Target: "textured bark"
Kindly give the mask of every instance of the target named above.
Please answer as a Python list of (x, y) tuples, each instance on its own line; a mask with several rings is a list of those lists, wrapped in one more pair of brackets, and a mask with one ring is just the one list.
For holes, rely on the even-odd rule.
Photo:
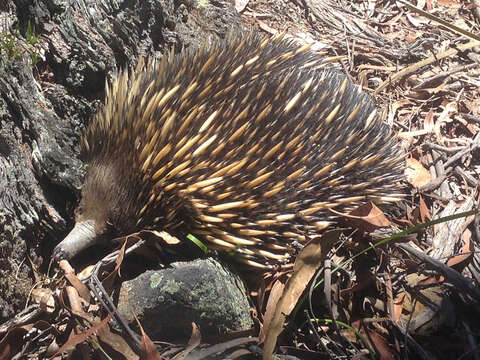
[[(196, 46), (212, 36), (223, 36), (231, 29), (240, 26), (240, 19), (230, 2), (131, 0), (119, 1), (81, 0), (71, 1), (49, 0), (15, 0), (0, 3), (0, 275), (0, 322), (22, 306), (33, 281), (32, 265), (45, 269), (48, 264), (53, 246), (64, 237), (73, 224), (73, 212), (80, 187), (83, 167), (78, 155), (79, 136), (103, 98), (105, 80), (110, 78), (116, 68), (134, 65), (139, 56), (159, 56), (173, 46), (178, 49), (184, 46)], [(39, 39), (32, 45), (28, 40), (30, 29)], [(13, 49), (6, 39), (14, 39)]]

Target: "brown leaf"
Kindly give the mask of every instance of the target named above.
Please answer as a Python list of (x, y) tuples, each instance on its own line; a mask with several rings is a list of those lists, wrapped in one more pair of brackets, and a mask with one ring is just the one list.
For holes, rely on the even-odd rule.
[(405, 292), (398, 294), (394, 301), (394, 305), (393, 308), (394, 312), (392, 315), (392, 317), (395, 322), (398, 322), (401, 318), (403, 310), (406, 294)]
[(66, 286), (63, 292), (67, 295), (70, 306), (70, 311), (75, 315), (90, 322), (94, 322), (94, 317), (90, 314), (85, 312), (82, 305), (82, 299), (75, 288), (71, 286)]
[(6, 360), (11, 358), (11, 352), (10, 345), (8, 344), (3, 345), (5, 346), (0, 347), (0, 360)]
[[(400, 309), (395, 308), (395, 320), (404, 326), (408, 324), (410, 333), (427, 335), (439, 330), (445, 323), (450, 315), (447, 308), (442, 305), (448, 298), (448, 288), (442, 285), (438, 280), (431, 276), (413, 273), (406, 276), (408, 288), (397, 295), (395, 302), (395, 306), (402, 305)], [(438, 315), (442, 312), (442, 316)]]
[(172, 235), (167, 232), (163, 231), (151, 231), (152, 234), (162, 239), (166, 244), (171, 245), (175, 245), (180, 243), (181, 241), (176, 237)]
[(88, 338), (93, 335), (109, 322), (113, 316), (113, 314), (109, 314), (106, 318), (89, 328), (83, 333), (74, 335), (70, 337), (66, 343), (61, 346), (61, 348), (49, 359), (51, 360), (64, 351), (68, 351), (74, 349), (76, 345), (84, 342)]
[(260, 28), (266, 32), (273, 35), (277, 34), (278, 32), (277, 30), (269, 26), (268, 24), (261, 20), (257, 18), (257, 22)]
[(74, 270), (71, 266), (67, 260), (62, 260), (59, 262), (59, 266), (64, 272), (65, 276), (72, 286), (76, 289), (78, 293), (86, 302), (90, 302), (91, 296), (89, 291), (86, 285), (78, 279), (78, 278), (75, 274)]
[(40, 304), (41, 308), (48, 313), (53, 313), (55, 310), (55, 300), (53, 295), (54, 295), (52, 290), (47, 288), (36, 288), (31, 291), (31, 296), (33, 301), (39, 304)]
[(431, 181), (430, 172), (426, 169), (423, 166), (419, 161), (413, 158), (407, 159), (407, 164), (405, 172), (405, 175), (409, 183), (418, 188), (427, 184)]
[(437, 4), (440, 6), (455, 8), (459, 8), (462, 7), (462, 4), (463, 3), (452, 0), (437, 0)]
[(425, 117), (424, 122), (424, 129), (430, 133), (433, 132), (434, 128), (434, 122), (433, 111), (431, 108)]
[(273, 354), (279, 334), (283, 331), (283, 327), (286, 317), (290, 315), (304, 291), (310, 281), (322, 264), (326, 256), (333, 245), (338, 239), (341, 233), (338, 229), (326, 232), (322, 235), (311, 240), (302, 250), (299, 254), (295, 262), (292, 275), (286, 284), (282, 295), (279, 300), (273, 316), (269, 326), (269, 330), (266, 334), (263, 358), (265, 360), (269, 360), (273, 359)]
[(343, 216), (347, 218), (350, 223), (354, 224), (355, 227), (363, 231), (370, 232), (380, 227), (389, 226), (391, 223), (385, 216), (382, 210), (377, 207), (374, 203), (368, 202), (358, 207), (353, 210), (348, 214), (343, 214)]
[(162, 360), (162, 358), (158, 351), (156, 346), (146, 333), (145, 333), (143, 328), (137, 318), (136, 318), (138, 325), (142, 335), (142, 340), (140, 345), (141, 355), (141, 359), (146, 360)]
[(424, 223), (427, 219), (431, 221), (432, 217), (425, 202), (423, 198), (424, 197), (420, 195), (420, 215), (422, 223)]
[(419, 129), (421, 130), (416, 130), (405, 132), (400, 132), (398, 133), (398, 137), (404, 139), (411, 139), (409, 138), (425, 135), (430, 133), (429, 131), (424, 129)]
[(470, 260), (473, 255), (474, 248), (471, 239), (471, 233), (469, 229), (466, 229), (462, 235), (462, 240), (463, 244), (460, 250), (460, 253), (449, 258), (446, 264), (451, 267), (458, 269), (459, 266), (465, 263)]
[(386, 338), (377, 332), (367, 328), (368, 335), (368, 339), (375, 345), (375, 349), (378, 351), (377, 356), (382, 360), (388, 360), (397, 359), (397, 353), (389, 344)]
[(28, 330), (22, 327), (14, 327), (8, 331), (6, 335), (0, 340), (0, 360), (6, 359), (10, 359), (16, 354), (20, 351), (24, 343), (23, 337), (28, 333)]
[(268, 334), (270, 324), (273, 317), (279, 300), (284, 291), (285, 285), (287, 278), (283, 277), (284, 278), (277, 279), (274, 283), (267, 301), (263, 324), (263, 331), (259, 336), (260, 344), (264, 341), (266, 332)]
[(441, 129), (442, 125), (443, 127), (446, 123), (450, 123), (454, 121), (453, 117), (453, 113), (454, 114), (458, 113), (457, 104), (456, 100), (451, 102), (444, 105), (443, 106), (443, 110), (441, 114), (439, 116), (435, 125), (435, 132), (439, 141), (443, 141), (443, 137)]
[(103, 286), (107, 289), (111, 289), (117, 277), (121, 277), (120, 269), (124, 259), (125, 255), (126, 248), (129, 241), (129, 236), (127, 236), (123, 242), (118, 254), (118, 255), (115, 261), (115, 268), (107, 275), (105, 277), (102, 281)]
[(111, 332), (108, 325), (98, 329), (97, 333), (99, 340), (105, 344), (109, 345), (111, 348), (120, 353), (125, 357), (125, 359), (131, 360), (135, 360), (140, 359), (133, 351), (123, 337), (117, 334)]
[(373, 276), (369, 276), (371, 277), (366, 278), (350, 287), (340, 290), (340, 295), (341, 297), (345, 297), (353, 293), (358, 292), (372, 285), (372, 283), (375, 283), (375, 279)]

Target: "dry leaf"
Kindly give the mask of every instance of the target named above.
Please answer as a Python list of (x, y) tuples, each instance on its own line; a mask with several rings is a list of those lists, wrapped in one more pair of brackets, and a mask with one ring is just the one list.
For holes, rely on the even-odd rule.
[(89, 337), (93, 335), (97, 332), (104, 326), (106, 326), (113, 316), (113, 314), (109, 314), (106, 318), (99, 322), (95, 324), (83, 333), (74, 335), (70, 337), (66, 343), (62, 345), (60, 349), (50, 358), (50, 360), (54, 358), (58, 355), (65, 351), (72, 351), (75, 347), (77, 345), (86, 341)]
[(172, 235), (167, 232), (163, 231), (152, 231), (152, 233), (156, 236), (161, 238), (166, 244), (173, 245), (179, 244), (181, 241), (176, 237)]
[(455, 314), (449, 312), (448, 288), (431, 277), (421, 274), (408, 274), (406, 278), (408, 285), (415, 290), (408, 289), (398, 294), (395, 300), (395, 316), (403, 327), (408, 323), (409, 332), (413, 334), (424, 335), (428, 335), (437, 331), (447, 324)]
[(196, 323), (192, 322), (192, 332), (187, 347), (182, 351), (171, 359), (174, 360), (180, 360), (184, 359), (196, 348), (200, 345), (201, 341), (201, 334), (198, 327)]
[(382, 210), (377, 207), (374, 203), (368, 202), (358, 207), (352, 211), (346, 216), (358, 229), (370, 232), (376, 229), (376, 228), (389, 226), (391, 224), (384, 214)]
[(374, 346), (377, 351), (377, 355), (380, 360), (389, 360), (398, 359), (398, 353), (394, 350), (385, 337), (380, 334), (376, 331), (370, 329), (366, 329), (368, 335), (368, 339), (376, 346)]
[(137, 318), (136, 319), (142, 335), (142, 339), (140, 347), (141, 349), (142, 355), (142, 359), (149, 360), (162, 360), (162, 358), (158, 351), (156, 346), (154, 343), (148, 336), (144, 331), (144, 330)]
[(34, 302), (40, 304), (44, 310), (45, 311), (49, 313), (52, 313), (55, 309), (55, 301), (52, 290), (51, 290), (47, 288), (36, 288), (31, 291), (31, 295)]
[(265, 360), (272, 360), (275, 347), (279, 334), (283, 331), (283, 327), (286, 317), (290, 315), (304, 291), (310, 281), (322, 264), (326, 256), (333, 245), (338, 239), (341, 233), (338, 229), (326, 232), (322, 235), (311, 240), (302, 250), (297, 257), (295, 262), (292, 276), (287, 282), (283, 294), (279, 300), (273, 316), (269, 326), (269, 330), (266, 334), (263, 358)]
[(248, 4), (249, 1), (247, 0), (235, 0), (235, 8), (238, 13), (240, 13), (245, 9)]
[(459, 265), (464, 264), (470, 259), (473, 255), (474, 248), (471, 239), (471, 233), (469, 229), (466, 229), (462, 235), (462, 240), (463, 244), (458, 254), (453, 256), (449, 258), (446, 264), (451, 267), (458, 269)]
[(12, 359), (13, 355), (16, 355), (22, 348), (25, 342), (24, 337), (28, 332), (28, 330), (22, 327), (15, 327), (10, 329), (4, 337), (0, 339), (0, 359)]
[(451, 102), (445, 105), (443, 110), (441, 114), (439, 116), (437, 121), (435, 125), (435, 133), (440, 142), (444, 139), (441, 132), (441, 128), (445, 123), (449, 123), (453, 121), (453, 120), (451, 115), (458, 112), (457, 107), (457, 105), (456, 100), (455, 102)]
[(135, 360), (140, 359), (134, 352), (122, 336), (111, 332), (108, 325), (100, 328), (97, 332), (98, 339), (102, 342), (110, 346), (111, 348), (120, 353), (125, 357), (125, 359), (131, 360)]
[(266, 23), (263, 21), (259, 19), (257, 19), (257, 22), (260, 28), (266, 32), (273, 35), (277, 34), (278, 32), (277, 30), (271, 27)]
[(62, 260), (59, 262), (59, 266), (64, 272), (65, 276), (72, 286), (76, 289), (78, 293), (86, 302), (90, 302), (91, 296), (89, 291), (86, 285), (82, 282), (78, 278), (75, 274), (74, 270), (71, 266), (67, 260)]
[(408, 182), (417, 188), (421, 187), (431, 182), (431, 177), (429, 171), (423, 167), (423, 165), (417, 160), (413, 158), (407, 159), (407, 163), (405, 171), (405, 175)]
[(430, 133), (433, 132), (434, 128), (433, 111), (434, 110), (430, 109), (425, 117), (424, 124), (424, 129)]
[(455, 8), (459, 9), (458, 8), (462, 7), (462, 3), (460, 2), (455, 1), (451, 0), (437, 0), (437, 5), (445, 7)]
[(410, 131), (406, 132), (400, 132), (398, 133), (398, 137), (404, 139), (408, 139), (414, 137), (421, 136), (431, 133), (427, 130), (425, 129), (421, 129), (419, 130)]
[(427, 220), (431, 220), (432, 218), (432, 217), (425, 202), (422, 195), (421, 197), (420, 195), (420, 215), (422, 223), (423, 223)]
[(268, 298), (264, 317), (263, 326), (263, 332), (259, 338), (261, 344), (265, 338), (265, 334), (268, 333), (270, 324), (276, 309), (279, 300), (284, 290), (286, 281), (287, 281), (286, 277), (278, 279), (274, 283)]

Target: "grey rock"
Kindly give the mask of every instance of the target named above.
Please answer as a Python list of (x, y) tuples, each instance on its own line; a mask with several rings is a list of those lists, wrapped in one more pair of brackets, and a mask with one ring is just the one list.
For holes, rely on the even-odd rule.
[(120, 292), (118, 304), (118, 313), (135, 329), (137, 317), (146, 333), (153, 339), (187, 340), (191, 334), (191, 323), (195, 322), (199, 328), (203, 338), (213, 337), (226, 334), (233, 331), (246, 330), (253, 326), (248, 299), (248, 295), (242, 282), (239, 277), (215, 259), (210, 258), (186, 262), (174, 263), (172, 268), (146, 272), (134, 279), (123, 283)]

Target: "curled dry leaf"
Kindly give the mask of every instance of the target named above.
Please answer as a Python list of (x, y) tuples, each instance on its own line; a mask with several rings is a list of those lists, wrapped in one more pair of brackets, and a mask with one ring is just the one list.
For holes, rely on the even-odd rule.
[(187, 347), (182, 351), (172, 358), (172, 360), (181, 360), (186, 359), (189, 354), (196, 348), (201, 344), (201, 334), (199, 329), (195, 322), (192, 322), (192, 332)]
[(396, 320), (412, 334), (425, 335), (431, 334), (451, 323), (455, 317), (451, 302), (448, 296), (449, 293), (448, 288), (431, 277), (421, 274), (413, 273), (405, 277), (410, 288), (398, 294), (395, 300), (395, 310), (394, 319)]
[(438, 119), (435, 124), (435, 134), (436, 134), (439, 141), (443, 142), (443, 137), (441, 131), (441, 127), (445, 125), (447, 123), (451, 123), (453, 120), (452, 115), (458, 112), (456, 101), (455, 102), (451, 102), (445, 105), (444, 106), (442, 113), (439, 115)]
[(424, 121), (424, 128), (427, 132), (432, 133), (434, 130), (435, 124), (434, 120), (433, 111), (431, 108), (428, 113), (426, 115)]
[(100, 321), (94, 321), (92, 326), (82, 333), (73, 335), (69, 337), (68, 341), (60, 347), (60, 349), (49, 359), (54, 359), (63, 352), (71, 352), (77, 345), (82, 343), (86, 341), (90, 336), (94, 336), (102, 327), (107, 326), (108, 322), (113, 318), (113, 314), (109, 314), (107, 317)]

